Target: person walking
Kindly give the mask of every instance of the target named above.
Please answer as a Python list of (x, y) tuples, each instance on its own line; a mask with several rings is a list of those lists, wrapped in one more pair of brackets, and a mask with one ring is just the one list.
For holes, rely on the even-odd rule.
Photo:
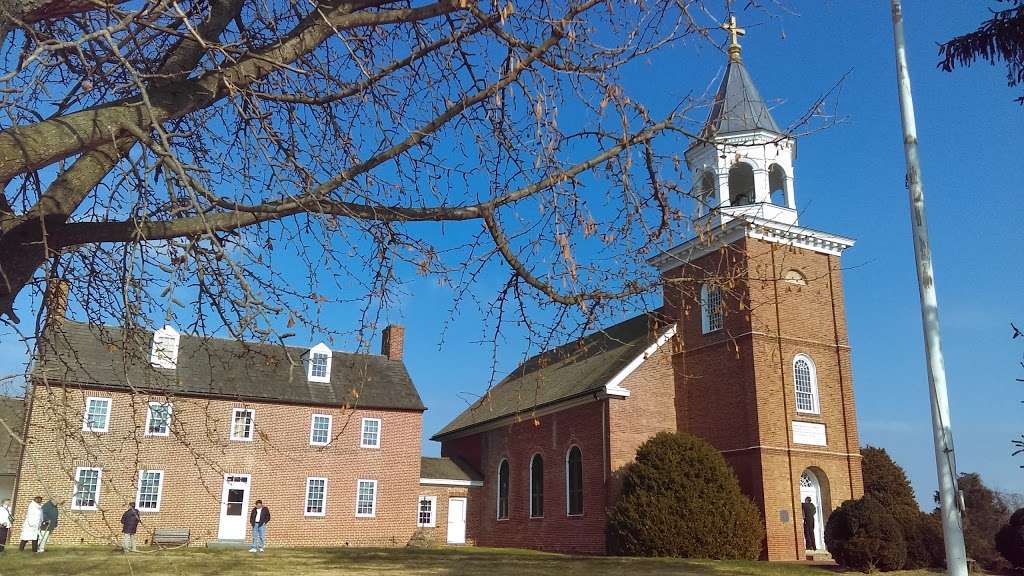
[(265, 540), (266, 525), (270, 520), (270, 515), (269, 508), (263, 506), (262, 500), (257, 500), (253, 509), (250, 514), (250, 523), (252, 526), (252, 546), (249, 552), (264, 552)]
[(0, 505), (0, 553), (4, 552), (12, 524), (11, 500), (5, 499)]
[(52, 499), (48, 499), (46, 503), (42, 505), (42, 521), (40, 527), (38, 542), (38, 553), (44, 552), (47, 543), (53, 531), (57, 528), (59, 512), (57, 504), (54, 503)]
[(805, 543), (806, 550), (817, 550), (815, 534), (815, 523), (816, 507), (813, 503), (811, 497), (806, 497), (801, 506), (803, 515), (803, 524)]
[(137, 551), (135, 536), (139, 525), (141, 521), (135, 502), (130, 502), (128, 508), (123, 514), (121, 518), (123, 539), (122, 540), (122, 548), (124, 553)]
[(22, 524), (19, 548), (19, 551), (24, 551), (27, 542), (31, 542), (33, 552), (38, 552), (38, 541), (39, 531), (42, 520), (42, 497), (36, 496), (28, 505), (25, 518)]

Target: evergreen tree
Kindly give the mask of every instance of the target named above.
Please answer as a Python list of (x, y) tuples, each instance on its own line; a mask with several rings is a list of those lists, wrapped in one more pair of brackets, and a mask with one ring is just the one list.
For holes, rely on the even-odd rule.
[[(939, 67), (948, 72), (958, 67), (969, 66), (979, 59), (986, 61), (993, 65), (1000, 61), (1005, 62), (1007, 69), (1007, 84), (1012, 87), (1024, 81), (1024, 0), (998, 0), (1008, 7), (1002, 10), (992, 10), (989, 19), (985, 20), (977, 30), (954, 38), (939, 46), (940, 61)], [(1016, 99), (1024, 105), (1024, 95)]]

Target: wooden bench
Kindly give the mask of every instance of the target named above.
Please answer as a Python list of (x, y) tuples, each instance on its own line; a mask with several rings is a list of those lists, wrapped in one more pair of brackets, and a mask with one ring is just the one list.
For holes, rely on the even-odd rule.
[(153, 536), (153, 544), (159, 547), (171, 545), (187, 545), (190, 539), (190, 529), (186, 528), (159, 528), (154, 531)]

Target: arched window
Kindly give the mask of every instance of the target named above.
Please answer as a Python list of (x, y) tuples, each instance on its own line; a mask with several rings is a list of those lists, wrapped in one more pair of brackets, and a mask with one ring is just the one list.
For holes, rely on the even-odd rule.
[(793, 367), (797, 410), (801, 412), (819, 413), (819, 396), (815, 365), (809, 357), (803, 354), (799, 354), (794, 359)]
[(723, 326), (723, 318), (722, 303), (720, 287), (705, 283), (701, 285), (700, 294), (700, 302), (702, 325), (702, 333), (707, 333), (721, 329)]
[(582, 457), (580, 447), (574, 446), (569, 449), (566, 459), (566, 479), (567, 501), (567, 515), (583, 515), (583, 509)]
[(496, 506), (497, 510), (496, 519), (508, 519), (509, 487), (509, 465), (507, 459), (502, 459), (498, 468), (498, 481), (497, 502)]
[(755, 189), (753, 168), (749, 165), (744, 163), (738, 163), (729, 170), (729, 189), (730, 205), (735, 206), (739, 206), (753, 203), (755, 200)]
[(770, 200), (774, 205), (786, 206), (786, 182), (787, 176), (785, 171), (779, 164), (772, 164), (769, 168), (769, 190)]
[(544, 474), (543, 460), (540, 454), (535, 454), (532, 459), (530, 466), (530, 517), (543, 517), (543, 487)]
[(795, 269), (789, 269), (784, 275), (783, 279), (788, 283), (803, 286), (807, 284), (805, 276), (799, 271)]

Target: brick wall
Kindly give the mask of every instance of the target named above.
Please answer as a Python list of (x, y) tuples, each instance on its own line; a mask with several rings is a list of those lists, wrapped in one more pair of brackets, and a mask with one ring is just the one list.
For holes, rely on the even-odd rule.
[[(127, 503), (136, 499), (136, 474), (139, 469), (164, 470), (160, 512), (142, 512), (144, 540), (157, 528), (190, 528), (196, 544), (217, 538), (224, 474), (251, 474), (250, 506), (261, 498), (273, 513), (268, 532), (268, 545), (405, 545), (415, 529), (416, 500), (419, 487), (421, 412), (332, 408), (173, 397), (172, 434), (168, 437), (144, 436), (145, 414), (150, 397), (119, 392), (91, 391), (34, 385), (28, 437), (16, 504), (19, 514), (37, 493), (63, 503), (60, 526), (52, 540), (59, 543), (103, 543), (120, 534), (119, 518)], [(74, 472), (77, 466), (102, 467), (102, 486), (97, 511), (70, 511)], [(113, 398), (109, 433), (82, 432), (82, 413), (86, 395)], [(304, 516), (306, 477), (328, 478), (325, 517)], [(234, 407), (254, 408), (254, 439), (250, 442), (229, 440), (229, 421)], [(355, 517), (357, 479), (377, 480), (376, 516), (372, 518)], [(310, 446), (310, 421), (313, 413), (332, 415), (332, 443), (325, 447)], [(381, 418), (380, 448), (359, 448), (362, 417)]]
[(483, 488), (479, 487), (428, 485), (420, 485), (419, 496), (431, 496), (436, 498), (435, 527), (417, 527), (417, 533), (436, 545), (448, 545), (448, 507), (450, 498), (467, 498), (466, 523), (466, 545), (472, 545), (476, 543), (476, 536), (477, 522), (471, 522), (469, 519), (479, 517), (478, 507), (484, 505), (484, 501), (481, 495)]
[[(442, 453), (448, 456), (460, 456), (455, 447), (480, 445), (480, 471), (484, 477), (484, 485), (470, 507), (477, 545), (515, 547), (581, 553), (605, 553), (607, 456), (603, 422), (606, 415), (606, 401), (591, 401), (564, 410), (535, 418), (525, 417), (522, 421), (500, 428), (479, 433), (469, 438), (444, 441)], [(573, 445), (581, 447), (583, 461), (584, 510), (581, 516), (567, 516), (565, 462), (567, 451)], [(529, 518), (530, 461), (534, 454), (540, 454), (544, 461), (544, 518)], [(510, 474), (508, 519), (498, 520), (496, 516), (498, 465), (503, 458), (508, 458)]]

